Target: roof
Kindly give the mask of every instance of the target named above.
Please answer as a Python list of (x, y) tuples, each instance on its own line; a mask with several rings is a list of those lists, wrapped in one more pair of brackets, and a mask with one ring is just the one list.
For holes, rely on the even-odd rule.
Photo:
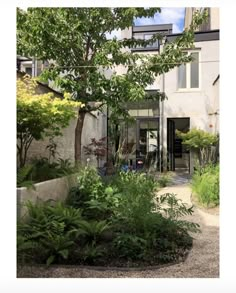
[(172, 32), (172, 24), (158, 24), (154, 25), (144, 25), (136, 26), (132, 26), (132, 32), (135, 33), (139, 33), (144, 32), (142, 33), (149, 32)]
[[(209, 30), (211, 31), (206, 31), (194, 32), (194, 36), (195, 40), (193, 41), (197, 42), (208, 41), (219, 40), (220, 38), (220, 30)], [(177, 37), (182, 35), (182, 33), (177, 33), (179, 34), (171, 34), (167, 35), (167, 42), (171, 42), (175, 40)]]
[[(50, 87), (45, 83), (44, 83), (37, 81), (36, 81), (38, 85), (38, 88), (39, 92), (44, 93), (52, 92), (53, 93), (57, 96), (61, 98), (63, 97), (63, 94), (58, 91), (55, 90)], [(22, 79), (26, 74), (27, 73), (23, 72), (17, 70), (17, 79)]]

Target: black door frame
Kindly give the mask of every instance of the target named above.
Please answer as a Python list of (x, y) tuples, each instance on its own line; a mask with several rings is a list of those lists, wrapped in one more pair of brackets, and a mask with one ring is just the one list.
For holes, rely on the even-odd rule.
[(167, 118), (167, 157), (167, 165), (168, 171), (175, 171), (175, 163), (174, 150), (175, 132), (175, 125), (174, 121), (170, 118)]

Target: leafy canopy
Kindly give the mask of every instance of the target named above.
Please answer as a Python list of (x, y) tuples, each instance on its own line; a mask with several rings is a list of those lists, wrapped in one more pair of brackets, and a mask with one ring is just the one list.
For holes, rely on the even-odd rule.
[[(207, 15), (197, 12), (189, 29), (179, 36), (172, 42), (165, 45), (163, 51), (159, 54), (149, 55), (151, 54), (133, 53), (131, 49), (140, 46), (145, 47), (163, 38), (162, 34), (156, 34), (149, 40), (132, 38), (119, 40), (115, 37), (108, 39), (107, 35), (115, 30), (123, 30), (132, 28), (134, 19), (138, 17), (152, 17), (157, 13), (161, 12), (160, 8), (133, 8), (28, 8), (27, 11), (17, 10), (17, 54), (49, 62), (49, 67), (40, 75), (44, 82), (53, 81), (56, 87), (71, 94), (74, 100), (81, 101), (85, 106), (80, 110), (80, 114), (75, 131), (75, 161), (78, 162), (81, 158), (81, 139), (85, 114), (105, 105), (109, 107), (111, 115), (109, 119), (116, 119), (120, 117), (128, 118), (129, 116), (126, 106), (126, 102), (139, 101), (147, 98), (146, 87), (154, 83), (157, 76), (192, 60), (192, 56), (187, 56), (182, 49), (194, 48), (194, 31), (204, 20)], [(157, 91), (151, 98), (157, 100), (165, 98), (165, 94)]]
[[(17, 16), (17, 53), (26, 56), (33, 56), (41, 60), (51, 60), (49, 69), (44, 71), (42, 78), (47, 81), (49, 79), (54, 81), (56, 86), (68, 92), (73, 93), (73, 98), (82, 101), (85, 105), (82, 111), (90, 111), (94, 109), (89, 102), (94, 101), (106, 104), (119, 114), (125, 114), (124, 103), (128, 101), (137, 101), (145, 98), (145, 88), (154, 82), (156, 76), (165, 72), (183, 63), (189, 62), (192, 58), (183, 53), (182, 49), (193, 48), (194, 31), (198, 25), (202, 23), (205, 16), (198, 13), (189, 29), (184, 32), (182, 36), (177, 37), (175, 41), (166, 45), (162, 53), (153, 55), (133, 53), (128, 49), (140, 46), (145, 47), (150, 44), (154, 43), (157, 39), (161, 40), (163, 36), (157, 33), (149, 40), (137, 39), (133, 38), (119, 40), (115, 37), (108, 39), (107, 34), (115, 30), (122, 30), (132, 27), (134, 19), (138, 17), (153, 17), (155, 13), (161, 12), (161, 8), (132, 8), (29, 8), (26, 12), (18, 9)], [(156, 93), (156, 99), (165, 98), (164, 94)], [(117, 66), (120, 66), (122, 73), (117, 74)]]
[(70, 100), (69, 94), (65, 94), (64, 99), (56, 98), (54, 97), (53, 93), (41, 94), (35, 94), (35, 89), (38, 84), (34, 81), (27, 77), (23, 80), (17, 80), (17, 138), (19, 138), (23, 135), (30, 135), (36, 140), (42, 139), (44, 135), (45, 136), (54, 136), (61, 135), (61, 128), (68, 126), (70, 119), (76, 116), (75, 108), (80, 106), (83, 104), (81, 102), (77, 102)]
[(219, 139), (217, 135), (209, 133), (203, 130), (194, 128), (189, 131), (190, 132), (184, 133), (183, 133), (177, 130), (176, 131), (177, 136), (183, 139), (183, 141), (182, 143), (186, 145), (189, 149), (197, 149), (197, 150), (205, 148), (216, 145)]

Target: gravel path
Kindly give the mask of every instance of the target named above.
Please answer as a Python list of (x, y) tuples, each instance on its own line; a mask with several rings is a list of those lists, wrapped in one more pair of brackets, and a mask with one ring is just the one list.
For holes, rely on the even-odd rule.
[[(157, 269), (135, 270), (118, 270), (112, 269), (106, 270), (72, 266), (68, 267), (60, 267), (52, 266), (48, 268), (38, 266), (36, 267), (18, 267), (17, 277), (22, 278), (26, 277), (27, 278), (219, 278), (219, 216), (210, 214), (205, 211), (195, 208), (195, 212), (189, 219), (200, 224), (202, 233), (194, 234), (193, 247), (188, 256), (185, 262), (174, 265), (162, 267)], [(163, 188), (160, 193), (172, 192), (177, 194), (185, 203), (191, 204), (191, 190), (187, 183), (179, 185)]]

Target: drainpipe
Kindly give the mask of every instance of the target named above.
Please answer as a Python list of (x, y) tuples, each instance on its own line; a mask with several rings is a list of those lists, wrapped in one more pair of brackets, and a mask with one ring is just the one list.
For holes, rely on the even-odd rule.
[(35, 72), (34, 76), (37, 77), (37, 70), (38, 64), (37, 63), (37, 59), (36, 58), (34, 59), (35, 63), (34, 68)]
[(32, 78), (37, 76), (37, 60), (34, 56), (32, 59)]
[[(165, 100), (161, 101), (161, 126), (162, 124), (161, 133), (161, 138), (162, 136), (161, 145), (161, 154), (163, 165), (163, 172), (164, 170), (164, 165), (165, 167), (164, 158), (164, 101)], [(165, 92), (165, 74), (163, 73), (162, 84), (162, 88), (164, 94)]]
[[(160, 146), (159, 159), (160, 165), (159, 163), (160, 171), (161, 172), (163, 168), (163, 172), (164, 170), (165, 165), (164, 160), (164, 100), (162, 101), (160, 101), (160, 124), (159, 122), (160, 128)], [(163, 72), (162, 77), (162, 92), (165, 93), (165, 75)], [(162, 43), (160, 47), (160, 53), (164, 52), (163, 51), (166, 40), (167, 39), (163, 38)]]
[(33, 56), (32, 61), (32, 78), (35, 77), (35, 59)]

